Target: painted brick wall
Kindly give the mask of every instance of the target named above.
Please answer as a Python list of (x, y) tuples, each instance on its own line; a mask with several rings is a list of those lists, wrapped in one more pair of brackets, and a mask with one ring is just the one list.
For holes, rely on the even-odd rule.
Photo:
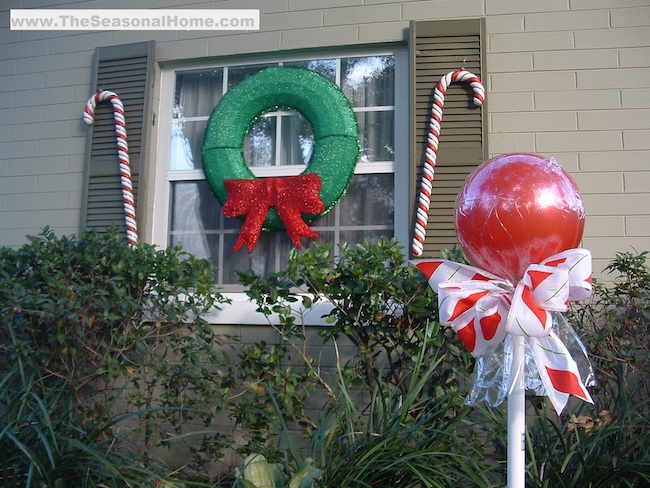
[(79, 229), (86, 131), (80, 114), (90, 94), (91, 68), (95, 47), (156, 39), (158, 61), (322, 47), (405, 41), (409, 20), (487, 17), (487, 78), (489, 121), (489, 149), (491, 154), (518, 151), (535, 152), (556, 158), (573, 176), (584, 194), (588, 215), (584, 245), (594, 253), (596, 269), (601, 269), (617, 251), (650, 249), (650, 7), (647, 0), (401, 0), (242, 0), (201, 2), (197, 0), (139, 0), (138, 8), (186, 7), (191, 8), (260, 8), (262, 28), (259, 32), (37, 32), (8, 30), (10, 8), (132, 8), (132, 0), (5, 0), (0, 8), (0, 245), (16, 246), (48, 224), (59, 234), (74, 233)]

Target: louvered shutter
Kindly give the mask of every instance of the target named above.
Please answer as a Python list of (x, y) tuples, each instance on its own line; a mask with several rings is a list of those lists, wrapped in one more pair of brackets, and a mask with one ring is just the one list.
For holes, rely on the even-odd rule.
[[(428, 132), (433, 91), (440, 78), (451, 71), (463, 68), (482, 78), (483, 20), (452, 21), (424, 21), (412, 22), (410, 28), (410, 85), (411, 141), (410, 150), (414, 216), (419, 190)], [(485, 119), (487, 112), (485, 105), (482, 110), (475, 107), (472, 101), (472, 89), (465, 83), (454, 83), (446, 90), (437, 160), (423, 257), (439, 257), (441, 249), (450, 249), (458, 244), (455, 234), (453, 215), (456, 195), (468, 175), (485, 159), (487, 152), (484, 136)]]
[[(124, 103), (125, 118), (135, 204), (137, 216), (141, 215), (139, 202), (140, 182), (143, 171), (145, 155), (147, 128), (147, 121), (151, 120), (149, 104), (152, 67), (154, 56), (154, 41), (97, 48), (95, 56), (95, 81), (89, 97), (99, 89), (114, 91)], [(113, 107), (109, 101), (98, 104), (95, 110), (93, 125), (89, 127), (86, 173), (82, 217), (82, 226), (94, 229), (101, 233), (114, 224), (125, 233), (124, 214), (113, 112)]]

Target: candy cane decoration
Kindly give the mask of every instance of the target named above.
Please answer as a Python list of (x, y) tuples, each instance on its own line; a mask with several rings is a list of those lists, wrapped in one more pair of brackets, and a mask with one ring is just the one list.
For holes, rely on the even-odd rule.
[(120, 172), (127, 238), (129, 244), (136, 248), (138, 244), (138, 237), (132, 184), (125, 123), (124, 110), (122, 102), (115, 92), (99, 90), (95, 95), (88, 100), (83, 116), (85, 124), (92, 125), (94, 120), (94, 111), (97, 104), (108, 99), (113, 107)]
[(474, 93), (473, 101), (476, 106), (481, 106), (485, 98), (485, 88), (477, 76), (468, 71), (461, 69), (446, 74), (437, 84), (434, 91), (429, 131), (419, 198), (412, 247), (412, 251), (415, 256), (422, 256), (426, 231), (431, 195), (436, 163), (445, 93), (450, 84), (457, 82), (468, 82), (472, 88)]

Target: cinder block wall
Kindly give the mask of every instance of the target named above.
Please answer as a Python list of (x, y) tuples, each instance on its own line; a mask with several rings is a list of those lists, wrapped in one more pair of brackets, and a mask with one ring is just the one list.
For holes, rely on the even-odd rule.
[[(230, 1), (170, 0), (141, 0), (137, 8), (260, 8), (262, 30), (249, 32), (152, 31), (130, 32), (14, 31), (8, 29), (10, 8), (133, 8), (131, 0), (5, 0), (0, 8), (0, 245), (17, 246), (48, 224), (60, 235), (79, 231), (86, 130), (80, 116), (90, 92), (94, 47), (156, 39), (159, 63), (251, 53), (405, 41), (409, 20), (424, 20), (485, 17), (487, 30), (486, 83), (488, 94), (489, 125), (488, 144), (491, 155), (522, 150), (555, 157), (573, 176), (584, 194), (588, 215), (584, 243), (594, 254), (596, 271), (602, 269), (617, 251), (650, 249), (650, 7), (646, 0), (366, 0), (234, 0)], [(149, 230), (141, 229), (146, 239)]]

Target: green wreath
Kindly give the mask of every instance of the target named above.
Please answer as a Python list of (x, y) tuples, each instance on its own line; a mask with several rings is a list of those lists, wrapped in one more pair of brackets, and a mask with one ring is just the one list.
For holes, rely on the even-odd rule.
[[(237, 179), (257, 179), (246, 163), (243, 152), (244, 140), (256, 118), (267, 112), (281, 108), (291, 108), (301, 113), (312, 126), (315, 141), (312, 155), (303, 174), (317, 174), (321, 181), (320, 196), (326, 210), (319, 214), (304, 216), (308, 221), (329, 211), (344, 195), (352, 179), (360, 151), (358, 125), (351, 105), (341, 90), (333, 83), (318, 73), (301, 68), (271, 67), (263, 70), (243, 80), (224, 95), (211, 114), (206, 128), (202, 152), (203, 170), (211, 190), (223, 206), (228, 196), (224, 184), (224, 180)], [(283, 229), (284, 225), (275, 208), (270, 208), (264, 223), (263, 229)]]

